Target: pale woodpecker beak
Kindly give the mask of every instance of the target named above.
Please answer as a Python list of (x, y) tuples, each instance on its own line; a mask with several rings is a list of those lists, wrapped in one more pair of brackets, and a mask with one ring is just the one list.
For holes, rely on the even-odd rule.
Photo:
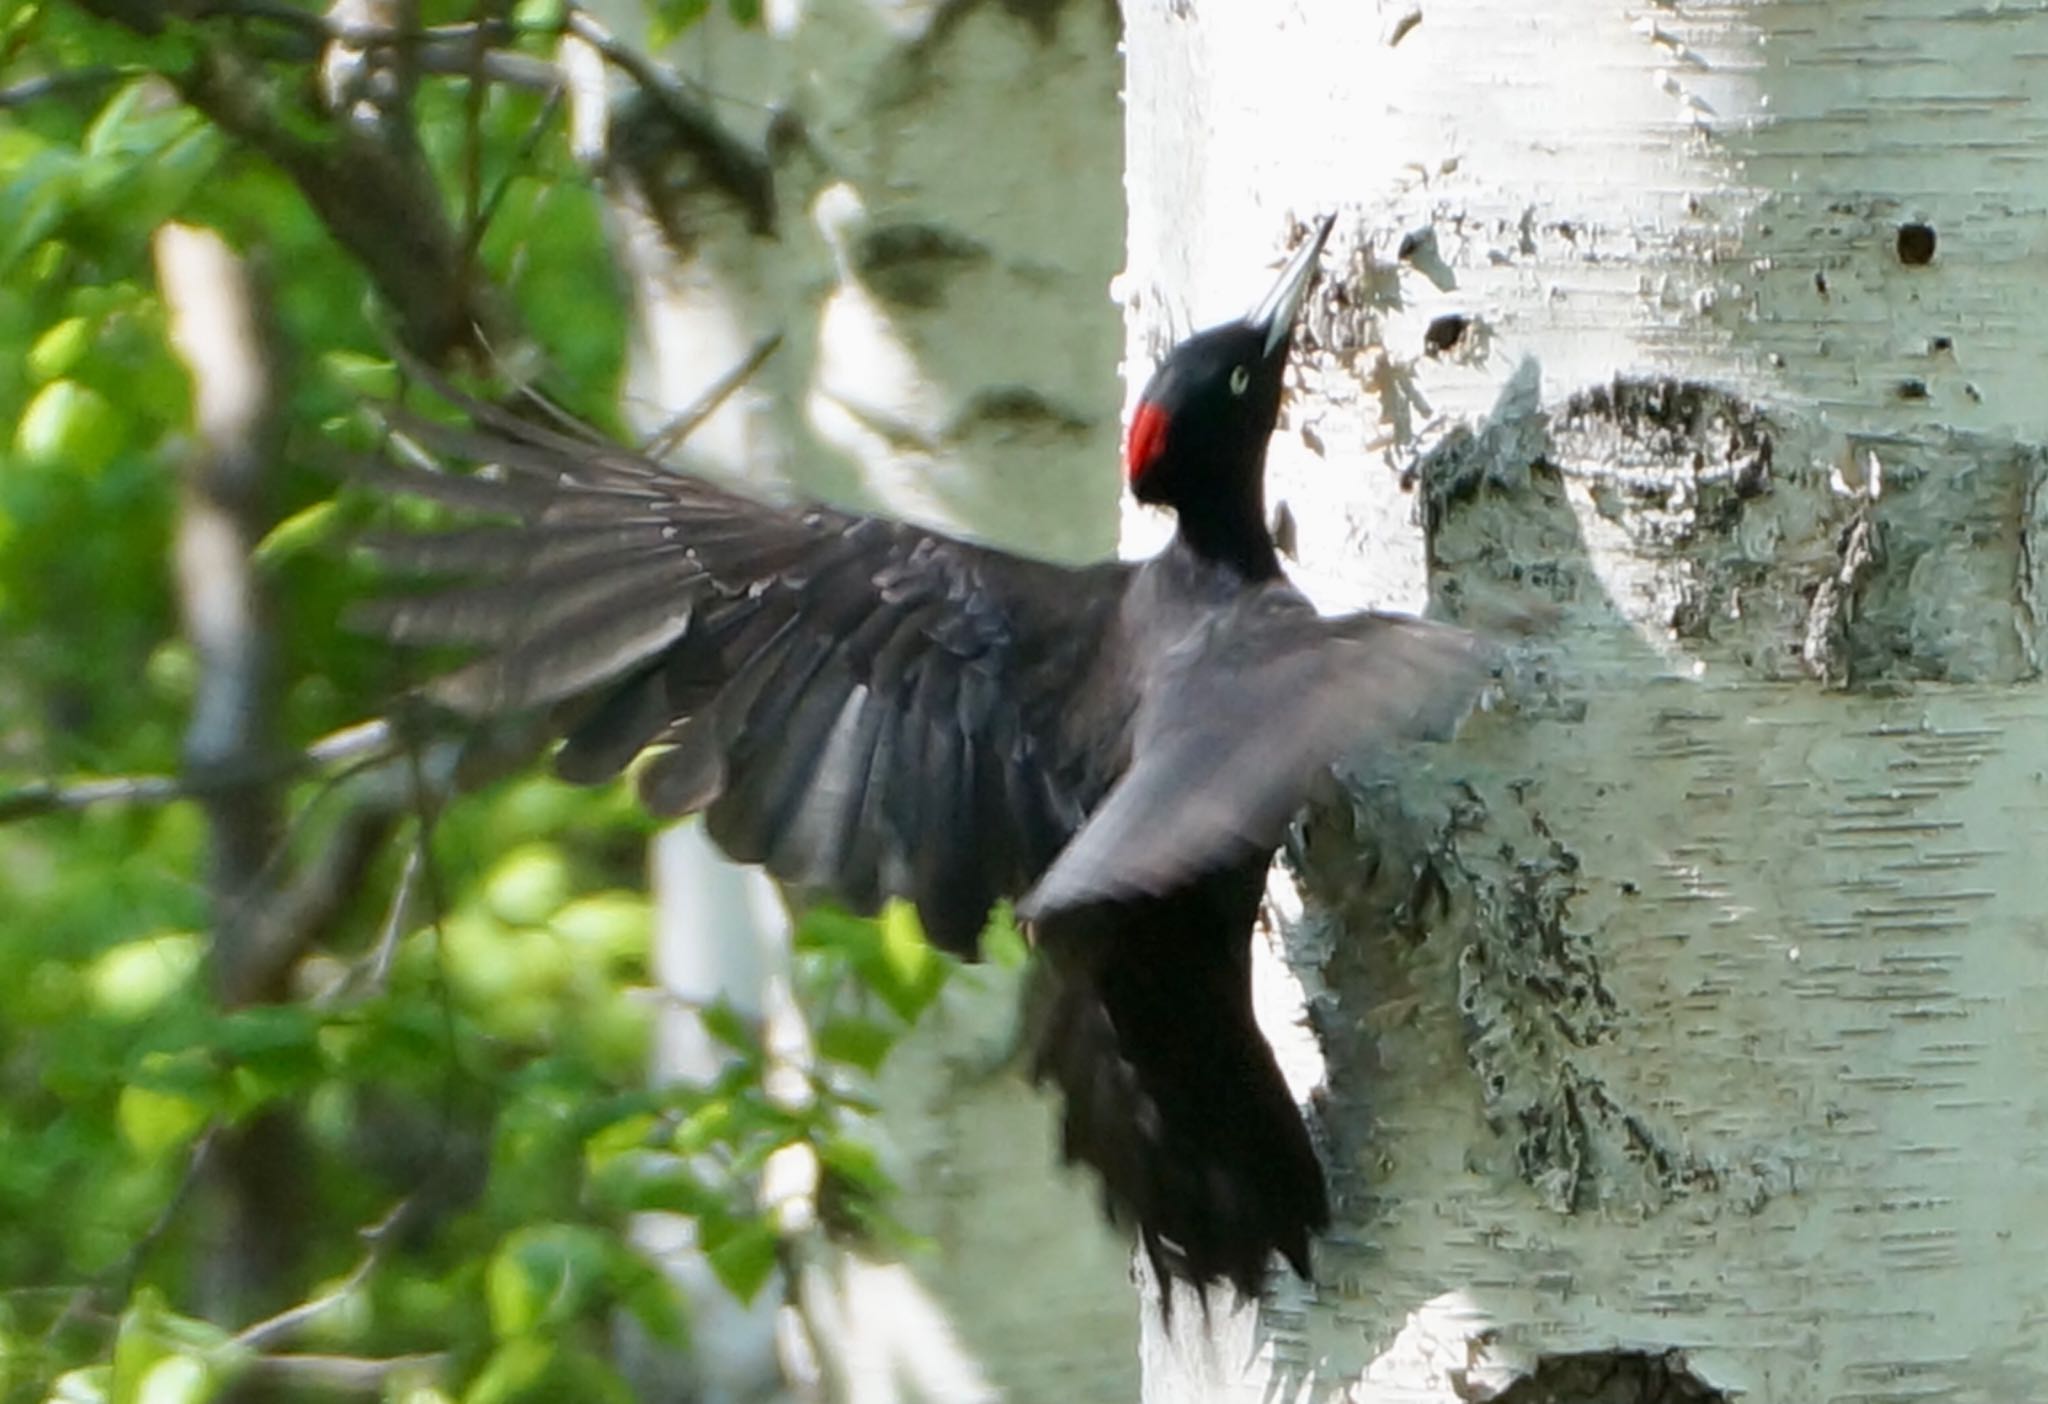
[(1272, 288), (1244, 318), (1247, 325), (1264, 331), (1263, 354), (1269, 358), (1285, 345), (1292, 331), (1321, 252), (1334, 224), (1335, 215), (1326, 215), (1318, 223), (1311, 237), (1289, 261)]

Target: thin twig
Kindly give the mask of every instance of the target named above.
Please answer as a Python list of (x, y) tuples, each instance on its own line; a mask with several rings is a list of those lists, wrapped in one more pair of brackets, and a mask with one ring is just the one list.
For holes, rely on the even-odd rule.
[(311, 743), (304, 752), (305, 762), (317, 766), (380, 759), (395, 753), (397, 749), (392, 722), (379, 716), (335, 730)]
[(437, 39), (418, 48), (416, 58), (419, 71), (440, 76), (469, 75), (483, 78), (500, 85), (542, 92), (561, 91), (566, 83), (558, 65), (536, 56), (500, 49), (487, 50), (479, 59), (466, 43), (451, 39)]
[(376, 944), (368, 955), (352, 965), (340, 979), (316, 1001), (317, 1007), (330, 1010), (352, 995), (374, 996), (383, 990), (396, 957), (397, 948), (408, 926), (426, 855), (424, 844), (416, 841), (408, 847), (404, 864)]
[(208, 798), (255, 780), (279, 780), (307, 770), (346, 763), (366, 763), (388, 758), (398, 752), (391, 722), (377, 718), (336, 731), (315, 741), (302, 752), (283, 755), (257, 766), (253, 774), (143, 774), (61, 783), (53, 781), (38, 782), (0, 793), (0, 824), (109, 804), (161, 804), (186, 799)]
[(192, 796), (202, 788), (202, 782), (171, 775), (135, 775), (61, 785), (51, 782), (37, 782), (0, 794), (0, 824), (49, 814), (83, 809), (105, 803), (161, 803)]
[(463, 240), (459, 255), (458, 275), (466, 280), (473, 276), (483, 233), (481, 216), (484, 202), (482, 165), (483, 155), (482, 123), (486, 88), (480, 72), (482, 59), (488, 47), (480, 26), (476, 41), (471, 46), (471, 70), (465, 75), (464, 96), (463, 151), (461, 166), (463, 225)]
[(584, 41), (649, 93), (672, 91), (682, 85), (680, 75), (665, 71), (649, 58), (619, 41), (601, 24), (580, 8), (571, 8), (566, 15), (564, 25), (566, 32)]
[(289, 1338), (312, 1321), (340, 1306), (365, 1283), (382, 1259), (393, 1229), (411, 1207), (413, 1201), (409, 1198), (399, 1202), (378, 1221), (360, 1231), (358, 1237), (367, 1245), (364, 1255), (341, 1283), (329, 1291), (248, 1326), (231, 1338), (235, 1346), (251, 1351), (260, 1351)]
[(150, 1224), (137, 1237), (118, 1262), (100, 1274), (96, 1280), (78, 1287), (41, 1337), (45, 1345), (57, 1340), (72, 1323), (112, 1301), (126, 1299), (150, 1252), (170, 1230), (208, 1164), (219, 1139), (220, 1126), (216, 1123), (208, 1125), (193, 1142), (179, 1181)]
[(669, 452), (697, 428), (760, 369), (782, 344), (783, 334), (779, 330), (757, 341), (740, 363), (714, 383), (694, 402), (668, 421), (640, 444), (640, 451), (648, 456), (659, 457)]
[(549, 90), (540, 112), (528, 127), (504, 172), (484, 200), (469, 238), (472, 255), (480, 248), (483, 239), (518, 176), (525, 170), (542, 136), (564, 104), (566, 89), (558, 83)]
[(765, 237), (773, 232), (776, 219), (776, 195), (773, 172), (766, 153), (740, 140), (716, 117), (702, 87), (672, 69), (660, 65), (617, 39), (587, 12), (572, 8), (565, 19), (566, 31), (589, 46), (607, 62), (630, 77), (652, 104), (668, 139), (657, 145), (666, 154), (680, 145), (693, 152), (705, 177), (731, 195), (740, 205), (754, 234)]
[(49, 74), (0, 89), (0, 111), (24, 107), (77, 90), (95, 90), (147, 74), (150, 70), (129, 66), (94, 66)]
[(428, 857), (423, 833), (408, 850), (404, 866), (377, 944), (366, 968), (366, 984), (371, 991), (381, 990), (394, 963), (398, 942), (407, 926), (414, 896)]
[[(281, 986), (304, 952), (318, 947), (361, 886), (397, 823), (398, 808), (394, 803), (373, 798), (348, 810), (286, 882), (279, 884), (260, 908), (251, 914), (242, 965), (225, 991), (230, 997)], [(265, 873), (281, 869), (291, 846), (288, 839), (280, 842)]]
[(126, 1296), (147, 1255), (172, 1227), (185, 1202), (197, 1185), (219, 1140), (221, 1127), (217, 1123), (208, 1125), (194, 1141), (179, 1182), (156, 1216), (134, 1243), (118, 1268), (115, 1280), (121, 1284), (120, 1296)]
[(505, 20), (409, 27), (357, 22), (305, 9), (281, 0), (205, 0), (192, 8), (189, 17), (200, 20), (222, 18), (261, 20), (277, 23), (302, 32), (325, 43), (337, 42), (360, 48), (381, 47), (415, 47), (443, 43), (474, 44), (480, 37), (488, 42), (502, 42), (517, 34), (517, 27)]
[(445, 1351), (378, 1358), (323, 1354), (289, 1354), (260, 1356), (247, 1363), (247, 1377), (281, 1390), (355, 1394), (381, 1394), (393, 1376), (404, 1373), (443, 1374), (451, 1359)]

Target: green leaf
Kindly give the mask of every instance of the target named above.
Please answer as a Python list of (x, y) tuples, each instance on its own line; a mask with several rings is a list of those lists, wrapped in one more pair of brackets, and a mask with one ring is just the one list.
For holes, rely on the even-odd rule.
[(558, 1326), (576, 1318), (597, 1296), (605, 1281), (607, 1244), (603, 1235), (585, 1226), (556, 1223), (519, 1229), (505, 1239), (486, 1270), (486, 1294), (492, 1330), (501, 1339), (530, 1334), (545, 1326)]
[(133, 1404), (204, 1404), (216, 1395), (219, 1383), (207, 1365), (189, 1355), (175, 1355), (159, 1360), (144, 1373), (133, 1394)]
[(210, 1120), (209, 1107), (185, 1095), (132, 1085), (121, 1090), (116, 1106), (116, 1123), (124, 1140), (143, 1159), (160, 1159), (186, 1147)]
[(145, 1017), (177, 993), (189, 987), (203, 960), (204, 945), (200, 937), (190, 932), (163, 931), (113, 947), (102, 954), (87, 968), (86, 983), (98, 1012), (116, 1020), (133, 1021)]
[(400, 385), (397, 368), (390, 358), (369, 355), (346, 349), (334, 349), (323, 353), (320, 358), (321, 367), (342, 386), (353, 394), (370, 399), (388, 400), (397, 397)]
[(816, 1036), (818, 1054), (827, 1059), (849, 1064), (871, 1075), (877, 1071), (895, 1045), (899, 1032), (897, 1028), (879, 1021), (852, 1016), (829, 1019), (818, 1028)]
[(165, 640), (152, 650), (145, 665), (143, 677), (151, 690), (162, 700), (182, 705), (188, 704), (196, 692), (201, 670), (196, 652), (188, 640), (176, 638)]
[(711, 0), (655, 0), (648, 28), (648, 44), (650, 48), (661, 49), (671, 43), (709, 12)]
[(523, 30), (556, 33), (560, 31), (565, 23), (567, 6), (564, 0), (519, 0), (513, 11), (513, 23)]
[(260, 567), (271, 568), (333, 540), (344, 521), (340, 503), (333, 498), (314, 503), (287, 517), (269, 530), (253, 550), (253, 558)]
[(879, 976), (870, 970), (870, 985), (905, 1021), (913, 1021), (935, 998), (945, 983), (949, 971), (944, 958), (927, 943), (912, 906), (897, 900), (886, 906), (880, 918)]
[(280, 1099), (300, 1094), (325, 1075), (328, 1067), (319, 1042), (320, 1016), (306, 1004), (257, 1005), (232, 1011), (219, 1022), (215, 1046), (232, 1060), (233, 1114), (241, 1117)]
[(528, 843), (507, 854), (496, 864), (485, 883), (485, 901), (494, 916), (510, 925), (533, 926), (543, 924), (567, 902), (571, 885), (566, 860), (558, 847), (544, 843)]
[(652, 907), (643, 894), (614, 890), (580, 898), (565, 905), (549, 919), (549, 926), (579, 952), (610, 968), (634, 967), (644, 962), (649, 952), (653, 925)]
[(642, 1149), (610, 1160), (592, 1175), (591, 1192), (595, 1200), (623, 1212), (665, 1211), (692, 1216), (723, 1212), (727, 1207), (727, 1197), (704, 1182), (680, 1156)]
[(220, 1022), (215, 1044), (220, 1050), (238, 1059), (252, 1061), (283, 1055), (296, 1059), (303, 1056), (317, 1057), (317, 1034), (321, 1017), (306, 1005), (261, 1005), (237, 1009), (227, 1014)]
[(555, 1363), (558, 1352), (557, 1345), (544, 1338), (526, 1336), (503, 1341), (493, 1352), (463, 1398), (465, 1404), (507, 1404), (526, 1397), (539, 1385)]
[(716, 1244), (706, 1243), (706, 1257), (715, 1274), (730, 1293), (743, 1303), (751, 1303), (777, 1267), (779, 1237), (773, 1225), (765, 1217), (736, 1221), (729, 1231), (716, 1235)]
[(54, 1382), (46, 1404), (109, 1404), (113, 1371), (109, 1365), (94, 1365), (66, 1372)]
[(126, 83), (111, 95), (88, 130), (79, 149), (89, 159), (131, 155), (160, 147), (167, 139), (196, 127), (198, 116), (173, 100), (165, 85), (150, 77)]
[(633, 1112), (610, 1123), (584, 1138), (584, 1153), (586, 1164), (593, 1170), (600, 1170), (616, 1159), (647, 1149), (653, 1142), (660, 1125), (660, 1119), (653, 1111)]
[(1013, 970), (1022, 968), (1029, 959), (1029, 945), (1015, 919), (1013, 908), (1008, 902), (1002, 902), (992, 913), (979, 941), (983, 958), (1002, 969)]
[(507, 1039), (547, 1040), (560, 1015), (560, 993), (573, 973), (571, 952), (548, 930), (500, 926), (487, 915), (465, 910), (443, 922), (441, 943), (448, 980), (463, 1004), (491, 1033)]
[(694, 1154), (729, 1139), (736, 1122), (735, 1110), (730, 1100), (721, 1097), (708, 1100), (684, 1119), (671, 1138), (671, 1147), (680, 1154)]
[(893, 1189), (893, 1181), (882, 1168), (878, 1153), (871, 1144), (842, 1135), (828, 1138), (818, 1147), (820, 1163), (824, 1170), (870, 1193), (883, 1193)]
[(613, 1274), (619, 1300), (655, 1341), (676, 1350), (686, 1347), (689, 1340), (689, 1324), (685, 1301), (669, 1278), (628, 1248), (619, 1247), (614, 1250)]
[(881, 932), (877, 920), (856, 916), (836, 907), (820, 904), (804, 911), (794, 934), (793, 943), (797, 949), (835, 952), (854, 961), (878, 955), (881, 943)]
[(79, 161), (72, 152), (47, 147), (26, 158), (0, 191), (0, 272), (11, 271), (13, 265), (56, 231), (78, 197), (81, 184)]
[(16, 431), (16, 450), (26, 462), (41, 467), (62, 468), (85, 475), (96, 475), (121, 452), (127, 441), (125, 417), (99, 392), (75, 381), (61, 378), (46, 383), (26, 408)]
[(78, 365), (92, 345), (94, 329), (91, 319), (81, 316), (72, 316), (55, 323), (40, 336), (27, 352), (27, 367), (32, 377), (39, 382), (49, 381), (66, 375)]
[(763, 1055), (756, 1021), (742, 1015), (725, 999), (721, 998), (702, 1008), (699, 1013), (703, 1028), (718, 1042), (749, 1059), (758, 1059)]
[(118, 1326), (113, 1353), (110, 1387), (111, 1404), (203, 1404), (217, 1392), (220, 1382), (205, 1356), (228, 1357), (231, 1353), (229, 1334), (210, 1323), (173, 1313), (155, 1290), (146, 1287), (137, 1291)]

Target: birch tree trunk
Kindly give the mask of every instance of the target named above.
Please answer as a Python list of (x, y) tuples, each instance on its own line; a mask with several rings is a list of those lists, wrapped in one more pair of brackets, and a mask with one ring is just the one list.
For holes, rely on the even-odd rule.
[[(603, 92), (584, 92), (579, 130), (609, 176), (614, 242), (634, 300), (636, 343), (627, 385), (628, 413), (652, 434), (779, 337), (778, 350), (686, 438), (675, 457), (692, 469), (910, 518), (1057, 559), (1096, 559), (1115, 547), (1117, 319), (1107, 288), (1123, 249), (1115, 7), (1104, 0), (766, 0), (759, 26), (736, 28), (717, 5), (663, 56), (686, 80), (663, 101), (606, 107)], [(1122, 1245), (1100, 1222), (1088, 1184), (1059, 1170), (1048, 1105), (1011, 1073), (1015, 982), (986, 967), (954, 982), (884, 1067), (879, 1094), (889, 1165), (906, 1187), (902, 1213), (932, 1247), (899, 1266), (821, 1253), (801, 1285), (819, 1394), (860, 1404), (1132, 1398), (1137, 1388), (1135, 1307)], [(665, 837), (655, 859), (664, 911), (658, 964), (675, 993), (728, 998), (737, 1008), (787, 1012), (787, 936), (744, 879), (689, 833)], [(709, 1404), (786, 1399), (773, 1292), (751, 1312), (734, 1312), (682, 1252), (680, 1276), (704, 1283), (705, 1345), (683, 1368)], [(665, 1032), (656, 1077), (702, 1077), (706, 1043), (678, 1012)], [(638, 37), (650, 7), (639, 0), (604, 0), (590, 9), (621, 38)], [(681, 1383), (654, 1358), (643, 1372), (649, 1390), (672, 1393)], [(655, 1223), (651, 1241), (676, 1242), (676, 1225)]]
[(1301, 385), (1272, 451), (1275, 493), (1297, 524), (1300, 576), (1319, 600), (1499, 617), (1498, 600), (1557, 608), (1557, 626), (1518, 648), (1499, 703), (1454, 748), (1363, 775), (1349, 807), (1305, 824), (1276, 901), (1275, 989), (1303, 992), (1272, 1026), (1319, 1117), (1339, 1208), (1311, 1287), (1284, 1286), (1263, 1313), (1145, 1315), (1147, 1400), (2007, 1400), (2048, 1399), (2048, 1259), (2037, 1217), (2048, 1204), (2047, 711), (2036, 679), (2042, 638), (2048, 162), (2042, 90), (2048, 10), (1866, 0), (1734, 4), (1304, 0), (1282, 7), (1129, 0), (1130, 360), (1140, 369), (1173, 333), (1236, 310), (1300, 219), (1341, 213), (1303, 340)]

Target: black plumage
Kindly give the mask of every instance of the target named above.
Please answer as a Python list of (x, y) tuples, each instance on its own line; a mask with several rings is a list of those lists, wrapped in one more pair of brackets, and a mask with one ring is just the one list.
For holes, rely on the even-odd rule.
[(1249, 943), (1267, 868), (1286, 825), (1334, 760), (1363, 745), (1441, 729), (1467, 706), (1485, 671), (1484, 648), (1467, 632), (1390, 614), (1322, 618), (1283, 578), (1264, 519), (1263, 474), (1293, 322), (1325, 235), (1326, 221), (1258, 310), (1177, 346), (1141, 396), (1125, 455), (1134, 493), (1178, 513), (1176, 539), (1155, 559), (1068, 569), (906, 524), (827, 508), (765, 504), (614, 447), (467, 402), (474, 429), (394, 416), (410, 438), (441, 454), (498, 466), (495, 478), (380, 467), (379, 485), (506, 517), (507, 523), (377, 543), (398, 566), (464, 575), (464, 584), (374, 605), (371, 622), (395, 641), (473, 646), (478, 656), (427, 689), (435, 700), (470, 715), (564, 704), (571, 710), (557, 767), (574, 781), (603, 781), (652, 746), (639, 789), (658, 814), (702, 813), (727, 853), (866, 911), (892, 895), (910, 899), (935, 944), (970, 957), (996, 900), (1013, 897), (1041, 955), (1032, 1011), (1033, 1069), (1064, 1097), (1064, 1153), (1095, 1168), (1112, 1215), (1131, 1223), (1162, 1274), (1258, 1292), (1275, 1250), (1305, 1276), (1310, 1236), (1328, 1221), (1324, 1182), (1307, 1130), (1252, 1016)]

